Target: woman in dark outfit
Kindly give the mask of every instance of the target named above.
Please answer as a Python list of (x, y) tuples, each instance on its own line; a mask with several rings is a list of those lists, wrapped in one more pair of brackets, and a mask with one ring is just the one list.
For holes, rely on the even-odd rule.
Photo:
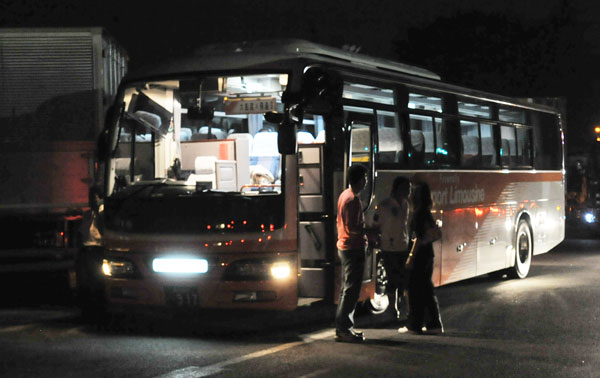
[[(434, 288), (432, 280), (434, 254), (432, 242), (441, 238), (441, 230), (437, 227), (431, 213), (432, 201), (429, 186), (425, 183), (419, 183), (414, 186), (411, 198), (411, 216), (409, 222), (409, 231), (414, 244), (406, 264), (406, 268), (409, 272), (408, 291), (408, 297), (409, 313), (406, 327), (400, 328), (398, 332), (416, 334), (443, 334), (443, 328), (440, 316), (438, 302), (434, 292)], [(426, 312), (428, 321), (425, 323)], [(421, 330), (424, 325), (426, 330)]]

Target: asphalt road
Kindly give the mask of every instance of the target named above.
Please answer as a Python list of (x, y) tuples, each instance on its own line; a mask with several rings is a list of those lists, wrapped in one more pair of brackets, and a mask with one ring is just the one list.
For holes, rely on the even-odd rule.
[(368, 339), (362, 345), (334, 343), (331, 307), (304, 308), (294, 313), (253, 314), (249, 317), (237, 313), (215, 314), (193, 317), (177, 314), (147, 318), (123, 318), (105, 327), (92, 327), (81, 322), (78, 311), (68, 297), (68, 283), (59, 276), (37, 277), (1, 277), (2, 303), (0, 307), (0, 377), (200, 377), (205, 376), (240, 377), (283, 376), (287, 377), (378, 376), (429, 377), (600, 377), (600, 329), (597, 325), (600, 312), (600, 240), (568, 240), (550, 253), (535, 257), (529, 277), (523, 280), (495, 279), (486, 276), (438, 288), (437, 292), (446, 332), (443, 336), (415, 336), (399, 334), (391, 318), (376, 318), (363, 314), (358, 320)]

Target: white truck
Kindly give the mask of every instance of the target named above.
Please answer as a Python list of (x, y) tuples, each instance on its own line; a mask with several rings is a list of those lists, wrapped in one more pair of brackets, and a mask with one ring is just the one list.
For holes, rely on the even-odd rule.
[(0, 28), (0, 241), (0, 272), (57, 271), (72, 272), (76, 255), (86, 237), (86, 218), (89, 213), (89, 194), (97, 169), (94, 155), (97, 137), (103, 128), (105, 114), (127, 69), (128, 58), (124, 49), (102, 28), (48, 28), (10, 29)]

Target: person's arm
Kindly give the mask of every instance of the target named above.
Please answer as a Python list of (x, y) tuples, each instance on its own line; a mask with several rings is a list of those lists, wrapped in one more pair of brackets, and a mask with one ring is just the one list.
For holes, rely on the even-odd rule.
[(416, 234), (416, 236), (420, 238), (422, 242), (426, 244), (431, 243), (435, 241), (440, 239), (442, 235), (441, 232), (441, 228), (438, 227), (434, 220), (432, 215), (429, 213), (425, 215), (420, 228)]
[(422, 242), (420, 238), (413, 238), (413, 243), (406, 261), (405, 264), (405, 268), (409, 270), (410, 270), (414, 267), (414, 263), (416, 256), (415, 257), (416, 250), (417, 252), (420, 247), (420, 245)]
[(423, 242), (427, 243), (431, 243), (438, 240), (442, 238), (442, 233), (441, 228), (436, 225), (432, 225), (432, 226), (427, 228), (425, 235), (423, 239)]
[(345, 228), (348, 234), (352, 236), (364, 235), (365, 229), (362, 216), (361, 215), (362, 210), (360, 207), (360, 202), (356, 201), (349, 201), (344, 207), (342, 214), (342, 216)]
[(373, 216), (372, 220), (366, 225), (365, 229), (365, 233), (367, 236), (370, 245), (375, 247), (380, 244), (381, 230), (381, 220), (382, 215), (381, 212), (381, 208), (377, 207)]

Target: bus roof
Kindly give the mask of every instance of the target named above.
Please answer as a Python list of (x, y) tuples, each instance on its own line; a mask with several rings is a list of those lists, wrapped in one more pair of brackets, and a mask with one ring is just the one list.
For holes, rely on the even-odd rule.
[(433, 90), (437, 90), (494, 102), (500, 104), (557, 113), (560, 111), (554, 107), (539, 103), (492, 93), (449, 83), (441, 80), (440, 76), (426, 69), (381, 58), (372, 57), (299, 39), (276, 39), (247, 42), (211, 44), (197, 48), (193, 53), (148, 65), (131, 72), (124, 78), (124, 82), (163, 77), (176, 74), (217, 71), (232, 71), (246, 69), (264, 69), (265, 67), (289, 64), (289, 61), (304, 59), (317, 64), (322, 63), (336, 64), (340, 66), (353, 66), (367, 70), (374, 74), (379, 72), (382, 76), (396, 75), (403, 76), (407, 84)]
[[(128, 79), (132, 79), (153, 76), (160, 76), (171, 73), (218, 70), (232, 70), (292, 59), (305, 58), (336, 63), (355, 64), (373, 70), (381, 70), (436, 80), (440, 80), (440, 76), (423, 68), (413, 66), (381, 58), (372, 57), (299, 39), (286, 39), (282, 40), (264, 40), (249, 42), (218, 44), (206, 45), (195, 50), (193, 54), (177, 59), (160, 63), (151, 67), (142, 68), (136, 72), (132, 73)], [(237, 55), (236, 59), (231, 59), (232, 55)]]

